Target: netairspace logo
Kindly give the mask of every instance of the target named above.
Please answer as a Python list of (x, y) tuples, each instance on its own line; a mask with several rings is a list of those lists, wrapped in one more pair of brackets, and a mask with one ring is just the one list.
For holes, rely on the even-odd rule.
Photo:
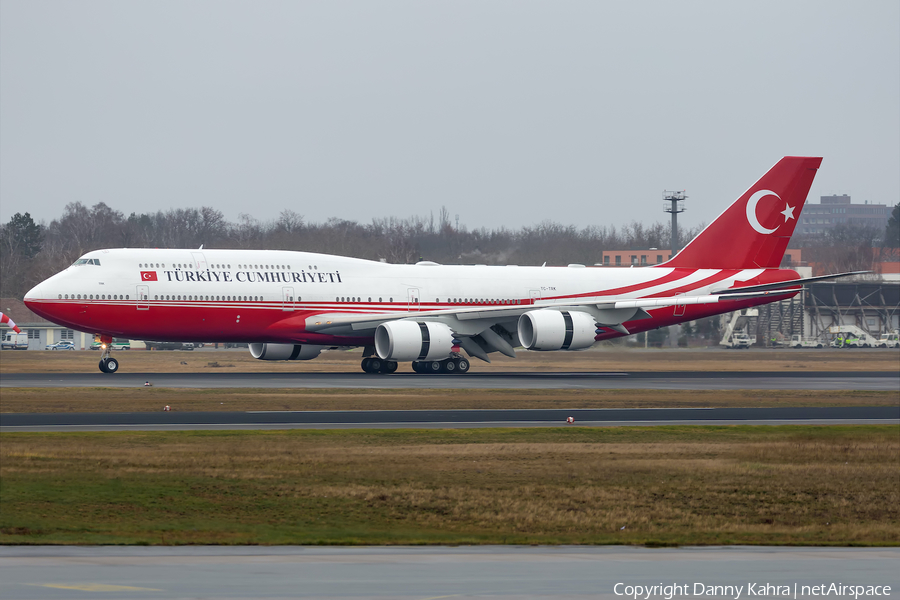
[(891, 587), (878, 585), (845, 585), (841, 583), (835, 583), (815, 585), (802, 585), (795, 583), (791, 585), (764, 583), (750, 583), (735, 585), (709, 585), (696, 582), (692, 584), (684, 584), (632, 585), (618, 582), (614, 587), (614, 594), (638, 600), (648, 600), (652, 598), (661, 598), (668, 600), (683, 596), (705, 596), (728, 597), (738, 600), (742, 597), (781, 597), (792, 598), (833, 596), (857, 599), (861, 597), (891, 596)]

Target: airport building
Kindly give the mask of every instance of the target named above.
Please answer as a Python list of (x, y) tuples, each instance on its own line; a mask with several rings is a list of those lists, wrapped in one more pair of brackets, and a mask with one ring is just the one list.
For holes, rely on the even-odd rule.
[(793, 336), (799, 336), (804, 340), (815, 340), (827, 345), (834, 337), (836, 328), (855, 327), (876, 338), (884, 334), (900, 330), (900, 281), (888, 281), (878, 278), (871, 278), (849, 283), (837, 283), (827, 282), (811, 284), (793, 298), (736, 313), (722, 315), (722, 330), (727, 338), (739, 329), (749, 335), (752, 345), (768, 347), (782, 347), (788, 345)]
[(670, 259), (672, 254), (670, 250), (654, 248), (649, 249), (629, 250), (621, 250), (603, 251), (601, 254), (601, 262), (596, 266), (617, 267), (646, 266), (660, 264)]
[(883, 204), (874, 204), (867, 201), (862, 204), (852, 204), (850, 195), (843, 195), (821, 196), (819, 204), (806, 203), (802, 210), (796, 232), (802, 234), (822, 234), (839, 225), (869, 226), (875, 228), (881, 235), (886, 227), (893, 208)]
[[(672, 254), (670, 250), (654, 248), (647, 249), (613, 250), (601, 252), (601, 262), (594, 266), (615, 267), (631, 267), (650, 266), (660, 264), (669, 260)], [(782, 263), (783, 267), (799, 266), (803, 264), (802, 249), (787, 249)]]

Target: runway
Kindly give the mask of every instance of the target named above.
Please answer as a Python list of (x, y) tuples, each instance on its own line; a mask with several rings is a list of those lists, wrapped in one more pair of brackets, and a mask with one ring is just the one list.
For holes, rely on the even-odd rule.
[(397, 373), (390, 375), (371, 375), (359, 372), (345, 373), (120, 373), (110, 375), (101, 373), (47, 374), (34, 373), (6, 374), (0, 377), (0, 387), (137, 387), (148, 381), (158, 387), (183, 388), (294, 388), (431, 389), (640, 389), (699, 390), (767, 389), (780, 390), (845, 390), (900, 391), (900, 372), (869, 371), (825, 372), (795, 371), (771, 372), (744, 372), (675, 371), (671, 372), (471, 372), (465, 375), (420, 375), (412, 373)]
[[(633, 599), (624, 586), (682, 585), (681, 592), (669, 597), (698, 596), (735, 599), (735, 593), (702, 593), (710, 586), (741, 586), (741, 598), (756, 596), (762, 585), (788, 586), (792, 598), (813, 598), (801, 586), (840, 584), (892, 587), (882, 598), (895, 594), (900, 582), (896, 566), (900, 560), (899, 548), (704, 547), (657, 549), (622, 547), (369, 547), (351, 548), (289, 547), (107, 547), (0, 547), (0, 596), (7, 600), (62, 599), (95, 597), (163, 599), (186, 598), (297, 598), (316, 599), (353, 598), (434, 600), (455, 597), (504, 599), (583, 598)], [(661, 589), (650, 598), (666, 598)]]
[(69, 413), (0, 414), (0, 430), (7, 432), (18, 431), (78, 431), (264, 429), (391, 428), (545, 427), (550, 426), (567, 426), (566, 417), (573, 417), (576, 425), (597, 427), (608, 426), (778, 424), (900, 424), (900, 406), (876, 407), (791, 407), (619, 409), (453, 410), (291, 411), (216, 412)]

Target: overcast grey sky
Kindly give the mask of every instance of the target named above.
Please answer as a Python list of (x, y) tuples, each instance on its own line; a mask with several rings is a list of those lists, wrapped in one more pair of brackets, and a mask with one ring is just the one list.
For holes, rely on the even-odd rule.
[(518, 227), (548, 220), (577, 225), (663, 221), (662, 190), (687, 189), (686, 225), (709, 222), (783, 155), (817, 155), (825, 158), (809, 197), (848, 192), (856, 200), (894, 205), (900, 198), (900, 4), (896, 0), (735, 2), (426, 1), (84, 1), (0, 0), (0, 221), (27, 210), (39, 221), (56, 218), (67, 202), (105, 203), (126, 214), (202, 205), (217, 207), (232, 221), (242, 212), (267, 221), (288, 207), (315, 222), (334, 217), (367, 222), (374, 217), (437, 214), (443, 204), (468, 227)]

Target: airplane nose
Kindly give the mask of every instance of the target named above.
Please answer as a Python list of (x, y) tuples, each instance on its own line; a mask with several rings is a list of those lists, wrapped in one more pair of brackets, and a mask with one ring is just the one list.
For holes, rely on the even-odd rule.
[(24, 301), (42, 299), (41, 284), (38, 284), (26, 293), (24, 297)]

